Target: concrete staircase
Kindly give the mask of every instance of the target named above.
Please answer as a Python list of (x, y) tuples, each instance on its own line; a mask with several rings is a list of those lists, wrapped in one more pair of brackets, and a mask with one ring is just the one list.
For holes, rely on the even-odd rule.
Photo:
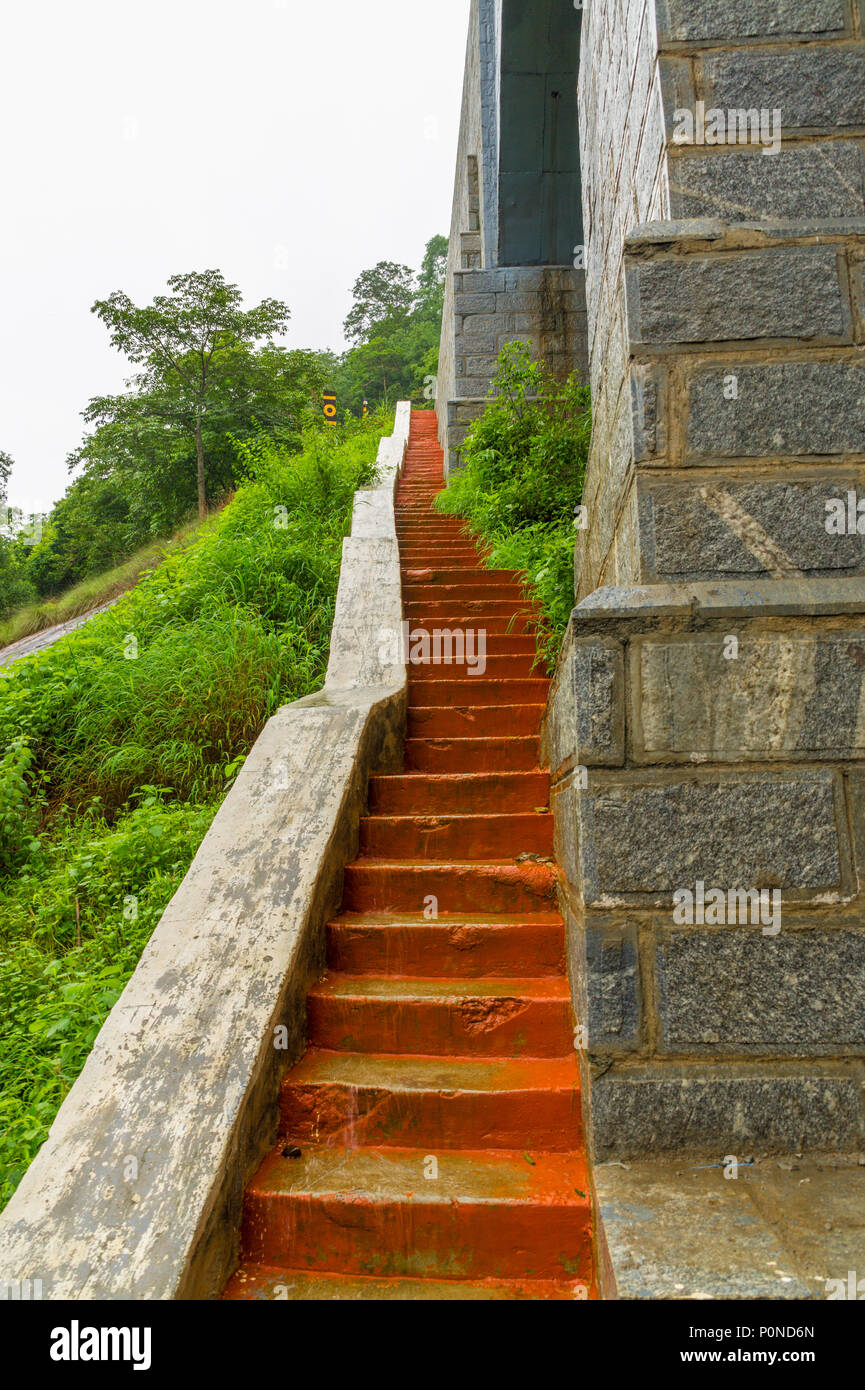
[(539, 726), (549, 683), (537, 673), (527, 603), (516, 573), (482, 569), (476, 545), (461, 522), (430, 510), (444, 477), (434, 413), (415, 412), (397, 512), (406, 617), (414, 628), (485, 630), (487, 670), (473, 674), (468, 664), (410, 665), (405, 773), (371, 778), (357, 861), (346, 867), (343, 912), (327, 929), (329, 974), (308, 996), (309, 1051), (282, 1083), (280, 1138), (246, 1191), (242, 1264), (224, 1293), (228, 1299), (566, 1299), (594, 1297), (591, 1208), (561, 920), (556, 906), (548, 775), (538, 769)]

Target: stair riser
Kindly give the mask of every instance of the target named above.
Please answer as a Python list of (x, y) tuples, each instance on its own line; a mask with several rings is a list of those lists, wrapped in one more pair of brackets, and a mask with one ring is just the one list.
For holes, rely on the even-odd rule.
[(484, 674), (460, 680), (444, 678), (434, 682), (416, 678), (414, 668), (409, 666), (408, 701), (410, 708), (453, 706), (465, 706), (469, 698), (472, 706), (508, 706), (522, 704), (539, 705), (546, 700), (550, 683), (547, 679), (527, 678), (488, 680)]
[(418, 978), (481, 978), (495, 976), (514, 978), (563, 974), (565, 969), (563, 928), (550, 926), (489, 924), (446, 927), (441, 925), (402, 927), (395, 925), (376, 927), (347, 926), (337, 922), (329, 925), (327, 931), (327, 956), (330, 969), (352, 974), (391, 975)]
[(329, 1050), (395, 1055), (475, 1057), (563, 1057), (574, 1047), (569, 1004), (558, 997), (547, 1000), (496, 997), (466, 1000), (411, 998), (399, 1000), (377, 997), (320, 995), (314, 989), (307, 998), (309, 1045)]
[[(459, 1278), (510, 1277), (590, 1278), (591, 1271), (591, 1233), (588, 1206), (565, 1207), (540, 1200), (534, 1206), (499, 1203), (385, 1203), (368, 1201), (363, 1195), (263, 1198), (247, 1195), (243, 1244), (249, 1260), (265, 1263), (286, 1263), (297, 1269), (324, 1269), (349, 1273)], [(422, 1167), (417, 1175), (420, 1192), (426, 1184)], [(563, 1268), (562, 1252), (567, 1251), (568, 1269)]]
[(536, 768), (538, 760), (537, 738), (509, 739), (505, 748), (496, 750), (489, 745), (500, 741), (469, 738), (438, 743), (432, 740), (407, 740), (405, 747), (405, 771), (438, 773), (451, 772), (473, 773), (492, 770), (530, 771)]
[[(413, 575), (416, 583), (426, 586), (439, 585), (463, 585), (465, 578), (464, 571), (436, 567), (431, 565), (414, 568), (403, 565), (403, 580), (411, 584)], [(519, 572), (503, 570), (481, 568), (471, 575), (470, 582), (472, 586), (489, 587), (512, 586), (518, 593), (521, 587)]]
[(415, 626), (482, 629), (488, 633), (520, 635), (533, 632), (534, 615), (530, 607), (522, 606), (516, 612), (512, 606), (491, 601), (474, 601), (460, 604), (448, 603), (406, 604), (404, 608), (405, 618)]
[[(495, 705), (477, 706), (461, 702), (449, 706), (428, 704), (410, 709), (408, 713), (408, 739), (431, 738), (490, 738), (504, 739), (530, 737), (537, 739), (543, 714), (543, 705), (527, 703), (504, 707)], [(418, 695), (424, 694), (424, 688), (418, 686)], [(537, 747), (533, 766), (537, 766)], [(498, 746), (490, 751), (505, 751)], [(488, 770), (496, 771), (493, 764)]]
[(370, 814), (430, 814), (454, 812), (467, 814), (521, 812), (548, 805), (550, 781), (548, 774), (539, 772), (521, 776), (496, 774), (464, 780), (455, 776), (424, 778), (393, 776), (375, 776), (370, 779), (368, 801)]
[(349, 912), (397, 912), (422, 913), (430, 896), (436, 897), (438, 913), (466, 913), (518, 914), (550, 911), (556, 908), (556, 876), (551, 867), (543, 865), (479, 866), (431, 865), (427, 866), (379, 865), (359, 861), (346, 866), (344, 909)]
[(569, 1152), (581, 1144), (580, 1097), (578, 1089), (478, 1092), (399, 1091), (334, 1084), (294, 1084), (287, 1080), (282, 1090), (280, 1108), (280, 1135), (299, 1146), (326, 1143), (348, 1147), (378, 1146), (482, 1149), (486, 1148)]
[(506, 583), (479, 583), (471, 581), (452, 585), (427, 583), (421, 584), (403, 583), (403, 597), (405, 603), (420, 604), (455, 603), (488, 601), (495, 605), (508, 604), (512, 611), (519, 606), (523, 598), (521, 585)]
[[(413, 662), (409, 663), (409, 672), (413, 681), (436, 681), (460, 679), (475, 681), (481, 676), (491, 679), (523, 680), (541, 677), (546, 679), (546, 671), (538, 666), (534, 655), (520, 655), (494, 656), (488, 652), (482, 652), (479, 639), (475, 638), (468, 647), (466, 659), (462, 661), (431, 661), (429, 665)], [(471, 656), (472, 664), (467, 661)]]
[[(503, 817), (466, 816), (420, 817), (366, 817), (361, 819), (359, 853), (364, 856), (384, 859), (471, 860), (511, 859), (524, 852), (551, 858), (553, 851), (553, 816), (531, 813), (514, 813)], [(438, 825), (429, 823), (438, 819)]]

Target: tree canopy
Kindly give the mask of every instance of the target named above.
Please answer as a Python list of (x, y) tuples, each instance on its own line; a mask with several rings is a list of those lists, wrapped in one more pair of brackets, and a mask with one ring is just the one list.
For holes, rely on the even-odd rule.
[(156, 296), (151, 306), (137, 307), (126, 293), (118, 291), (92, 305), (92, 310), (108, 326), (112, 344), (133, 363), (143, 366), (131, 394), (93, 399), (84, 414), (88, 422), (141, 436), (145, 422), (191, 438), (195, 447), (198, 512), (203, 517), (208, 509), (204, 427), (229, 429), (242, 401), (249, 404), (267, 375), (256, 360), (255, 346), (265, 342), (270, 353), (278, 352), (271, 339), (285, 332), (291, 314), (286, 304), (269, 298), (250, 310), (243, 310), (240, 288), (226, 282), (218, 269), (170, 276), (169, 294)]

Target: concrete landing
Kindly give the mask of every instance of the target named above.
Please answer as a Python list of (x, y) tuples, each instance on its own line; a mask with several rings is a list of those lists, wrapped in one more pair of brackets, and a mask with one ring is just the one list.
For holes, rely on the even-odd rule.
[(858, 1296), (865, 1299), (865, 1156), (833, 1156), (820, 1158), (755, 1158), (748, 1167), (742, 1158), (736, 1179), (723, 1177), (724, 1166), (705, 1167), (705, 1162), (602, 1164), (594, 1169), (599, 1211), (608, 1254), (604, 1296), (625, 1299), (826, 1299), (833, 1291), (828, 1281), (842, 1279), (846, 1290), (850, 1270), (862, 1281)]

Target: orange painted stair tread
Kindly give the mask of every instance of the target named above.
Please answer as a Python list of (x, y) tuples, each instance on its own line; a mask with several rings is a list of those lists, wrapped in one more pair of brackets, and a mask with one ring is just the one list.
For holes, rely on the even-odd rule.
[(484, 670), (455, 654), (438, 664), (409, 664), (409, 707), (403, 773), (372, 776), (356, 860), (346, 867), (342, 912), (326, 928), (328, 973), (307, 997), (308, 1051), (282, 1081), (278, 1141), (245, 1194), (241, 1264), (223, 1294), (231, 1300), (562, 1300), (595, 1296), (591, 1204), (561, 917), (557, 908), (549, 776), (539, 768), (539, 729), (550, 682), (537, 660), (531, 608), (515, 572), (484, 569), (481, 549), (462, 520), (435, 513), (432, 502), (444, 483), (435, 414), (413, 411), (406, 466), (396, 494), (405, 617), (414, 629), (461, 628), (485, 633)]

